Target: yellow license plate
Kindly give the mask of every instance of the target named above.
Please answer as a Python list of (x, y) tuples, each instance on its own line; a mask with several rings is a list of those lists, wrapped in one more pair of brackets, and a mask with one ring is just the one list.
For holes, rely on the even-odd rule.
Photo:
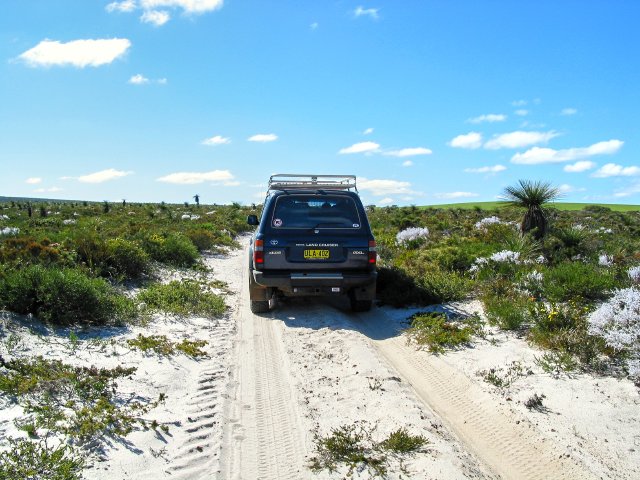
[(304, 259), (329, 259), (330, 255), (330, 251), (328, 250), (312, 249), (305, 249), (303, 255)]

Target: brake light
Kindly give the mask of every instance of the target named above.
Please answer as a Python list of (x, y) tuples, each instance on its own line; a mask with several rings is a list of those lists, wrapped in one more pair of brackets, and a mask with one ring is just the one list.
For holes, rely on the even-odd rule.
[(264, 241), (260, 239), (256, 239), (254, 243), (253, 256), (254, 264), (263, 264), (264, 262)]
[(375, 265), (377, 261), (377, 253), (376, 244), (375, 240), (371, 240), (369, 241), (369, 245), (368, 260), (369, 264)]

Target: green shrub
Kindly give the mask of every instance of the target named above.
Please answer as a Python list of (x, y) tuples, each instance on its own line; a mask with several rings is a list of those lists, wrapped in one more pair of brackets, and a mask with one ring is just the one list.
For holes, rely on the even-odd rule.
[(8, 310), (21, 314), (32, 314), (45, 321), (65, 325), (79, 323), (97, 324), (120, 323), (131, 320), (137, 315), (134, 303), (118, 293), (105, 280), (88, 277), (79, 270), (69, 269), (50, 269), (39, 266), (31, 266), (21, 270), (9, 271), (4, 278), (0, 279), (0, 303)]
[(145, 238), (144, 247), (147, 252), (154, 260), (171, 265), (181, 267), (188, 267), (193, 265), (197, 262), (199, 255), (198, 250), (194, 244), (185, 236), (177, 234), (171, 234), (164, 236), (155, 234)]
[(593, 301), (605, 299), (608, 295), (617, 285), (614, 277), (609, 270), (580, 262), (565, 262), (547, 270), (543, 282), (544, 296), (549, 300), (555, 302), (561, 302), (573, 299), (585, 299)]
[(140, 292), (137, 298), (141, 302), (143, 302), (150, 311), (159, 311), (171, 313), (178, 315), (198, 315), (221, 316), (227, 308), (222, 297), (206, 290), (206, 286), (196, 280), (183, 280), (181, 281), (173, 281), (167, 284), (154, 284)]
[(426, 264), (417, 280), (418, 284), (426, 294), (429, 302), (433, 304), (437, 304), (464, 299), (469, 293), (471, 288), (471, 282), (458, 273), (445, 271), (434, 265)]
[(35, 442), (23, 439), (17, 440), (9, 439), (9, 449), (0, 453), (0, 478), (7, 480), (41, 479), (54, 480), (79, 480), (82, 476), (84, 461), (70, 446), (53, 446), (44, 441)]
[(200, 252), (210, 250), (216, 246), (216, 238), (211, 231), (204, 229), (200, 229), (196, 230), (192, 230), (187, 233), (187, 236)]
[(316, 472), (326, 469), (330, 472), (336, 471), (341, 464), (347, 467), (348, 471), (346, 478), (352, 477), (355, 470), (359, 472), (366, 470), (373, 477), (379, 477), (386, 478), (386, 474), (390, 465), (390, 456), (399, 459), (401, 471), (406, 474), (402, 461), (402, 456), (416, 453), (429, 443), (428, 439), (420, 435), (412, 435), (403, 427), (393, 432), (386, 438), (379, 442), (374, 441), (373, 437), (376, 427), (365, 422), (357, 422), (351, 425), (344, 425), (332, 430), (330, 435), (324, 437), (316, 434), (315, 439), (316, 455), (310, 459), (310, 469)]
[(430, 265), (421, 269), (420, 276), (410, 273), (400, 268), (390, 268), (382, 267), (378, 269), (377, 296), (381, 302), (398, 308), (410, 305), (430, 305), (463, 299), (470, 292), (471, 282), (455, 272), (446, 272), (433, 265)]
[(72, 237), (72, 244), (75, 248), (79, 261), (87, 265), (90, 270), (97, 271), (102, 266), (107, 255), (105, 240), (94, 230), (86, 230), (78, 230)]
[(47, 360), (39, 356), (32, 359), (16, 359), (5, 362), (0, 356), (0, 364), (7, 373), (0, 377), (0, 392), (14, 399), (23, 407), (34, 427), (28, 427), (37, 433), (40, 428), (49, 433), (67, 435), (81, 444), (93, 443), (108, 435), (114, 437), (122, 437), (127, 435), (138, 425), (144, 428), (148, 428), (147, 421), (141, 417), (165, 399), (165, 395), (161, 393), (157, 401), (142, 400), (123, 402), (117, 391), (117, 381), (124, 377), (129, 377), (137, 370), (133, 367), (127, 368), (119, 366), (111, 369), (73, 366), (57, 360)]
[(482, 329), (482, 325), (480, 319), (476, 316), (449, 321), (444, 313), (436, 312), (424, 312), (415, 314), (410, 317), (411, 325), (407, 331), (408, 337), (419, 345), (425, 345), (430, 352), (441, 353), (447, 348), (455, 348), (470, 342), (472, 335), (481, 333)]
[(159, 355), (166, 356), (173, 356), (178, 351), (193, 358), (207, 357), (207, 353), (201, 349), (209, 343), (204, 340), (197, 340), (193, 341), (185, 339), (178, 343), (172, 342), (164, 335), (155, 335), (147, 336), (140, 334), (134, 339), (127, 340), (127, 344), (131, 347), (146, 352), (151, 351)]
[(46, 239), (39, 241), (29, 237), (21, 237), (15, 238), (11, 237), (6, 239), (0, 246), (0, 261), (4, 263), (37, 264), (47, 265), (59, 262), (61, 259), (61, 253), (59, 248), (51, 246), (51, 242)]
[(399, 454), (406, 454), (415, 452), (419, 450), (424, 446), (429, 443), (425, 437), (418, 435), (412, 435), (404, 428), (399, 428), (399, 429), (391, 433), (386, 439), (381, 442), (381, 447), (386, 450)]
[(498, 295), (491, 293), (483, 296), (484, 311), (488, 321), (491, 325), (496, 325), (505, 330), (517, 330), (521, 328), (530, 321), (528, 310), (528, 305), (531, 301), (529, 298), (517, 295)]
[(121, 238), (117, 238), (107, 240), (106, 245), (106, 255), (105, 264), (111, 274), (115, 276), (121, 276), (132, 279), (139, 278), (145, 274), (149, 273), (150, 267), (149, 258), (145, 251), (135, 243)]
[(575, 357), (585, 369), (596, 370), (601, 370), (605, 368), (603, 354), (614, 359), (617, 353), (607, 348), (603, 338), (589, 334), (587, 317), (592, 308), (572, 299), (572, 301), (556, 304), (546, 304), (538, 301), (530, 306), (530, 314), (533, 324), (529, 334), (529, 339), (537, 345), (552, 351), (554, 356), (563, 359), (563, 364), (569, 364), (567, 359)]

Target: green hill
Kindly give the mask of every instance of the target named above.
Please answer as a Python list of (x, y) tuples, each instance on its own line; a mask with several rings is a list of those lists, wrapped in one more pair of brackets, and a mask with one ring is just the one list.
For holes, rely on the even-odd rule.
[[(557, 202), (550, 204), (550, 207), (565, 211), (571, 211), (582, 210), (586, 207), (591, 206), (595, 206), (607, 208), (613, 211), (625, 212), (628, 211), (640, 211), (640, 205), (613, 204), (591, 203), (574, 203)], [(500, 208), (504, 206), (506, 202), (495, 201), (491, 202), (470, 202), (435, 205), (422, 206), (419, 208), (469, 209), (474, 209), (478, 208), (484, 210), (492, 210)]]

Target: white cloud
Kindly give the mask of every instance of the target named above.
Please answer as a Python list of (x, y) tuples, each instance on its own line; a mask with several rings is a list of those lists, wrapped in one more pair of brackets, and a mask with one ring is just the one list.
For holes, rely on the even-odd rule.
[(411, 160), (407, 160), (402, 163), (403, 168), (404, 167), (408, 167), (413, 166), (413, 162)]
[(484, 148), (492, 150), (506, 148), (520, 148), (547, 142), (560, 134), (553, 131), (546, 132), (526, 131), (515, 131), (513, 132), (497, 135), (485, 143)]
[(96, 39), (76, 40), (65, 43), (49, 40), (43, 40), (37, 45), (18, 56), (30, 66), (34, 67), (63, 66), (70, 65), (80, 68), (88, 66), (96, 67), (105, 64), (109, 64), (119, 57), (125, 54), (132, 44), (128, 39), (116, 38), (112, 39)]
[(514, 112), (514, 113), (519, 116), (525, 116), (529, 114), (529, 111), (525, 109), (519, 109)]
[(612, 163), (609, 163), (604, 165), (590, 176), (597, 178), (605, 178), (617, 176), (635, 176), (640, 175), (640, 167), (634, 166), (624, 167), (620, 165)]
[(342, 149), (337, 153), (342, 154), (367, 153), (367, 154), (379, 152), (380, 150), (380, 145), (374, 142), (368, 141), (354, 144), (348, 147)]
[(517, 100), (512, 102), (511, 101), (512, 106), (518, 107), (527, 105), (528, 102), (525, 100)]
[(25, 183), (30, 184), (38, 184), (42, 182), (42, 178), (38, 177), (31, 177), (26, 179)]
[(471, 118), (467, 120), (470, 124), (471, 123), (477, 124), (485, 122), (489, 123), (500, 122), (507, 120), (507, 116), (503, 114), (485, 114), (477, 117)]
[(411, 189), (411, 184), (408, 182), (384, 179), (371, 179), (361, 178), (358, 182), (358, 190), (365, 191), (369, 191), (372, 195), (379, 196), (402, 194), (416, 194)]
[(145, 23), (149, 23), (153, 25), (158, 27), (163, 25), (170, 20), (170, 16), (168, 12), (160, 10), (148, 10), (144, 11), (140, 18), (141, 22)]
[(580, 188), (567, 184), (561, 184), (561, 185), (557, 187), (559, 192), (562, 194), (573, 193), (578, 192), (582, 192), (586, 190), (585, 188)]
[(577, 113), (577, 109), (573, 108), (565, 108), (563, 109), (562, 109), (560, 114), (564, 116), (569, 116), (574, 115)]
[(374, 129), (375, 128), (368, 128), (363, 131), (363, 135), (369, 135), (373, 133)]
[(129, 175), (133, 173), (132, 171), (120, 171), (112, 168), (78, 177), (76, 179), (81, 182), (86, 183), (101, 183), (123, 177)]
[(548, 148), (534, 147), (523, 153), (518, 153), (513, 156), (511, 160), (512, 163), (534, 165), (539, 164), (568, 162), (599, 155), (611, 154), (615, 153), (623, 146), (624, 142), (613, 138), (612, 140), (599, 142), (584, 148), (574, 148), (559, 150)]
[(176, 172), (157, 179), (157, 181), (175, 184), (200, 184), (208, 181), (217, 182), (231, 182), (235, 179), (229, 170), (214, 170), (207, 172)]
[(131, 77), (128, 81), (128, 83), (136, 85), (140, 85), (149, 83), (149, 79), (145, 77), (141, 74), (136, 74)]
[(433, 194), (435, 197), (441, 199), (450, 199), (469, 198), (478, 197), (479, 194), (471, 192), (459, 191), (454, 192), (442, 193)]
[(121, 1), (115, 1), (108, 4), (105, 8), (108, 12), (112, 12), (116, 11), (121, 12), (131, 12), (137, 8), (136, 2), (133, 0), (125, 0)]
[(394, 203), (394, 199), (389, 197), (384, 197), (386, 198), (383, 198), (378, 201), (377, 202), (378, 205), (389, 205)]
[(477, 132), (470, 132), (467, 134), (458, 135), (449, 142), (449, 146), (456, 148), (475, 149), (479, 148), (482, 144), (482, 135)]
[(410, 148), (405, 148), (398, 150), (385, 152), (384, 155), (399, 157), (405, 157), (423, 155), (427, 155), (432, 154), (432, 150), (422, 147), (414, 147)]
[(313, 30), (317, 30), (319, 26), (320, 25), (316, 22), (314, 22), (310, 24), (310, 29)]
[(229, 138), (218, 135), (206, 139), (201, 142), (204, 145), (213, 146), (226, 144), (230, 144), (232, 142)]
[(39, 193), (50, 193), (62, 191), (64, 189), (55, 186), (54, 187), (44, 188), (39, 188), (34, 190), (34, 192)]
[(270, 142), (274, 141), (278, 139), (278, 136), (274, 134), (257, 134), (248, 138), (247, 140), (253, 142)]
[(355, 17), (368, 16), (373, 19), (378, 19), (379, 17), (378, 13), (379, 9), (377, 8), (368, 8), (366, 9), (361, 6), (359, 6), (354, 10), (353, 14), (354, 12)]
[(619, 190), (612, 195), (615, 197), (621, 198), (631, 196), (640, 193), (640, 182), (636, 182), (628, 186), (623, 189)]
[(494, 174), (506, 170), (506, 167), (498, 164), (498, 165), (491, 166), (487, 166), (475, 168), (468, 168), (464, 169), (465, 172), (470, 173), (481, 173), (479, 174), (485, 173)]
[(562, 169), (566, 172), (573, 173), (578, 173), (586, 171), (591, 169), (597, 166), (595, 162), (583, 160), (584, 161), (577, 161), (575, 164), (567, 165)]
[(140, 4), (144, 10), (151, 10), (159, 7), (174, 8), (182, 8), (187, 13), (199, 14), (218, 9), (223, 6), (223, 0), (141, 0)]
[(165, 78), (154, 79), (150, 79), (146, 77), (142, 74), (136, 74), (129, 78), (128, 83), (135, 85), (143, 85), (151, 83), (156, 83), (160, 85), (167, 85), (167, 79)]

